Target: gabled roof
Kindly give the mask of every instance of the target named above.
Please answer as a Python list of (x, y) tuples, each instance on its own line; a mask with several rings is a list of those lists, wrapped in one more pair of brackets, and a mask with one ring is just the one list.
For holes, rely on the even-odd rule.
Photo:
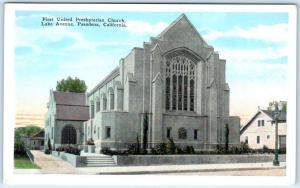
[(85, 106), (86, 104), (86, 97), (85, 93), (79, 93), (69, 92), (65, 92), (53, 91), (53, 93), (54, 99), (57, 105), (70, 105), (81, 106)]
[[(263, 110), (259, 109), (257, 113), (247, 122), (249, 123), (247, 123), (241, 128), (240, 133), (241, 134), (247, 129), (257, 116), (262, 113), (263, 114), (267, 116), (272, 120), (270, 121), (275, 121), (274, 114), (274, 112), (272, 111), (267, 110)], [(281, 112), (278, 118), (278, 121), (281, 122), (286, 122), (286, 112)]]
[(33, 139), (44, 138), (44, 130), (43, 130), (38, 133), (30, 137), (30, 139)]
[(61, 105), (57, 105), (56, 108), (56, 119), (59, 120), (65, 120), (82, 121), (87, 121), (89, 118), (89, 107), (87, 106), (75, 106)]
[(81, 121), (85, 121), (89, 119), (89, 108), (86, 104), (86, 95), (87, 94), (83, 93), (65, 92), (53, 91), (53, 94), (56, 105), (56, 116), (55, 116), (57, 120), (66, 120)]
[(201, 39), (205, 45), (207, 45), (206, 43), (195, 27), (189, 20), (185, 14), (183, 13), (165, 29), (156, 37), (159, 38), (161, 37), (166, 33), (172, 28), (176, 26), (179, 22), (184, 21), (182, 22), (187, 22), (195, 31)]

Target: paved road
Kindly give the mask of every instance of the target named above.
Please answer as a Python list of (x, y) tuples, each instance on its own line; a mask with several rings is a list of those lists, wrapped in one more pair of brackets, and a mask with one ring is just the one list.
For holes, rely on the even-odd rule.
[(225, 171), (207, 172), (194, 172), (176, 173), (169, 173), (155, 174), (158, 175), (191, 175), (210, 176), (285, 176), (286, 174), (286, 169), (264, 169), (262, 170), (248, 170), (230, 171)]
[(38, 150), (31, 150), (31, 154), (32, 153), (34, 157), (34, 161), (41, 169), (40, 168), (40, 173), (47, 173), (54, 174), (52, 173), (63, 174), (76, 174), (78, 173), (77, 169), (67, 162), (58, 158), (54, 157), (50, 155), (47, 155), (42, 152)]

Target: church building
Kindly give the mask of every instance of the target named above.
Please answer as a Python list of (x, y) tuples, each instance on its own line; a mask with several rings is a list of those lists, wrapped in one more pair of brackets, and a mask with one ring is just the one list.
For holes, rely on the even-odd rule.
[(142, 46), (133, 48), (130, 53), (119, 61), (119, 65), (90, 91), (87, 94), (87, 104), (89, 108), (89, 119), (83, 123), (83, 144), (87, 144), (87, 140), (93, 139), (96, 147), (96, 152), (100, 152), (102, 148), (107, 147), (113, 150), (126, 150), (130, 144), (140, 142), (141, 148), (148, 149), (160, 143), (167, 143), (171, 137), (178, 146), (192, 146), (197, 150), (212, 150), (219, 144), (225, 144), (225, 126), (229, 127), (229, 145), (235, 145), (240, 143), (240, 121), (239, 117), (230, 116), (229, 108), (230, 102), (230, 89), (226, 79), (225, 69), (226, 61), (219, 58), (218, 52), (214, 51), (213, 47), (207, 44), (187, 17), (183, 14), (172, 23), (156, 37), (152, 37), (149, 42), (144, 42)]

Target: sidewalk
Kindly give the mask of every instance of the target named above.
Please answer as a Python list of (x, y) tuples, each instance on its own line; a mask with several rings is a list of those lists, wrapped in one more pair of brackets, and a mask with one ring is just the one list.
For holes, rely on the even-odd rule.
[(264, 163), (240, 163), (218, 164), (205, 164), (177, 165), (167, 165), (145, 166), (123, 166), (101, 167), (84, 167), (76, 168), (72, 166), (72, 165), (65, 161), (50, 155), (47, 155), (40, 151), (34, 150), (31, 151), (34, 156), (34, 162), (42, 169), (15, 169), (15, 173), (22, 174), (79, 174), (94, 175), (98, 174), (115, 175), (124, 174), (122, 175), (145, 174), (180, 173), (203, 172), (217, 172), (232, 171), (261, 170), (282, 169), (286, 169), (286, 163), (281, 161), (280, 166), (273, 166), (272, 162)]
[(125, 175), (142, 174), (150, 174), (173, 173), (197, 172), (211, 172), (224, 171), (255, 170), (278, 169), (282, 169), (286, 168), (286, 163), (281, 163), (280, 166), (273, 166), (272, 162), (268, 163), (248, 163), (226, 164), (205, 164), (193, 165), (195, 164), (189, 165), (170, 165), (148, 166), (127, 166), (105, 167), (93, 167), (77, 168), (80, 174), (97, 174), (116, 175), (121, 174)]

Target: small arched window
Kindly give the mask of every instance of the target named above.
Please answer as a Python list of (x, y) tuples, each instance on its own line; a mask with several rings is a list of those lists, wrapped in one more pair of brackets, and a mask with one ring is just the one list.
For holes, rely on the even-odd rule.
[(186, 139), (187, 137), (187, 132), (185, 128), (182, 127), (178, 129), (178, 138), (181, 139)]

